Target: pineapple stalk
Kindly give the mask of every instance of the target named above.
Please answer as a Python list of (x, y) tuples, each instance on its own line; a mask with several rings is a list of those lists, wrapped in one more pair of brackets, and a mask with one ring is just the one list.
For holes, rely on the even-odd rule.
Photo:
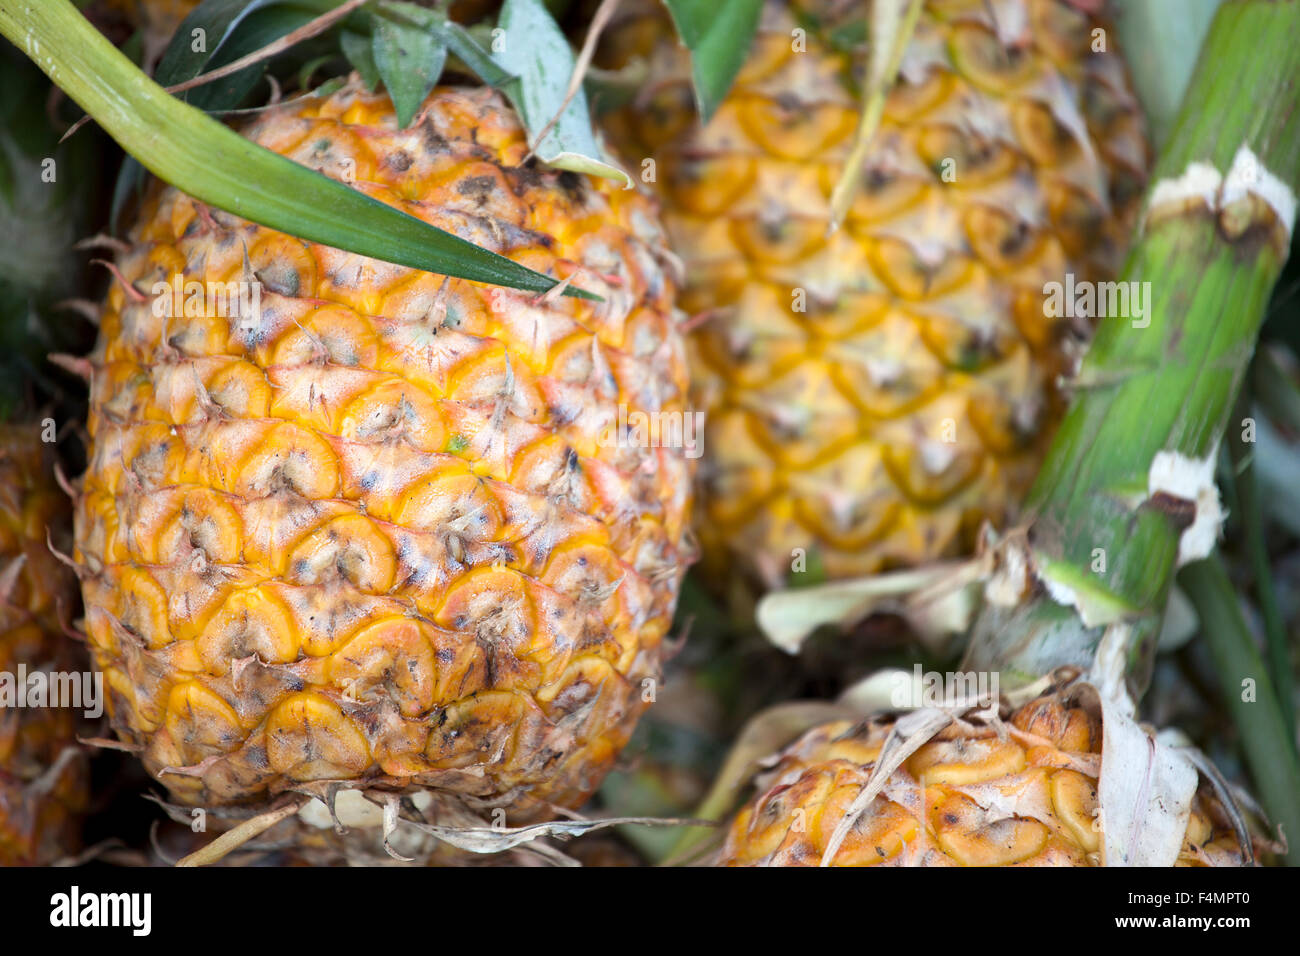
[(1293, 109), (1292, 92), (1300, 78), (1300, 52), (1291, 39), (1300, 31), (1300, 1), (1237, 0), (1224, 5), (1215, 18), (1178, 118), (1157, 167), (1144, 225), (1120, 280), (1150, 284), (1147, 315), (1141, 320), (1121, 315), (1104, 317), (1074, 385), (1078, 390), (1026, 505), (1028, 564), (1042, 584), (1013, 607), (984, 606), (974, 625), (967, 667), (1002, 671), (1005, 686), (1029, 682), (1061, 665), (1090, 666), (1107, 625), (1126, 624), (1129, 690), (1140, 692), (1148, 679), (1156, 638), (1173, 574), (1179, 565), (1207, 555), (1218, 533), (1219, 509), (1212, 468), (1270, 296), (1287, 255), (1300, 167), (1300, 114)]

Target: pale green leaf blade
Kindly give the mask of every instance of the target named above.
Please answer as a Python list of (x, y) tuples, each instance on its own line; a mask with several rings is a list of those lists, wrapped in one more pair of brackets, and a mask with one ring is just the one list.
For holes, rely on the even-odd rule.
[(628, 175), (607, 159), (597, 142), (592, 127), (585, 91), (579, 88), (567, 107), (563, 107), (576, 61), (565, 36), (541, 0), (507, 0), (500, 15), (499, 28), (503, 30), (503, 48), (493, 56), (497, 64), (518, 78), (504, 87), (523, 120), (536, 155), (550, 165), (580, 173), (616, 179), (630, 185)]

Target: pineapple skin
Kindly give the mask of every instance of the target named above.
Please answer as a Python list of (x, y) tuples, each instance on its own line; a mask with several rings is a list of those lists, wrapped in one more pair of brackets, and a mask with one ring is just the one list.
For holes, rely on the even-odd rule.
[(368, 790), (432, 790), (452, 807), (502, 807), (523, 822), (584, 801), (613, 762), (648, 700), (691, 547), (692, 464), (681, 449), (623, 445), (607, 439), (620, 409), (681, 412), (689, 383), (669, 258), (651, 200), (614, 183), (520, 165), (529, 147), (514, 114), (493, 90), (439, 87), (408, 130), (398, 130), (390, 101), (351, 83), (332, 95), (272, 109), (243, 131), (248, 138), (458, 235), (603, 296), (604, 303), (518, 292), (385, 264), (285, 236), (202, 205), (173, 188), (153, 190), (118, 262), (123, 278), (148, 296), (155, 282), (259, 280), (262, 288), (260, 324), (210, 314), (164, 318), (116, 285), (107, 299), (92, 363), (90, 454), (75, 521), (89, 645), (105, 680), (112, 725), (179, 802), (208, 806), (263, 803), (278, 792), (334, 782)]
[[(1060, 696), (1048, 693), (1013, 713), (1001, 740), (995, 727), (952, 723), (903, 763), (848, 833), (831, 862), (831, 866), (1101, 866), (1101, 833), (1096, 812), (1102, 736), (1101, 719)], [(716, 862), (724, 866), (818, 866), (837, 826), (867, 782), (893, 724), (885, 718), (859, 723), (840, 721), (814, 728), (782, 754), (774, 769), (757, 781), (759, 794), (736, 815)], [(1227, 813), (1209, 785), (1203, 782), (1193, 799), (1190, 820), (1176, 866), (1239, 866), (1245, 863)]]
[(795, 569), (842, 579), (968, 552), (983, 521), (1006, 526), (1036, 472), (1062, 407), (1056, 384), (1085, 330), (1045, 316), (1043, 286), (1048, 281), (1105, 279), (1115, 273), (1124, 256), (1149, 164), (1142, 119), (1109, 30), (1104, 53), (1093, 53), (1094, 32), (1107, 24), (1062, 0), (928, 0), (866, 160), (856, 197), (843, 226), (828, 236), (829, 199), (853, 144), (860, 105), (861, 49), (835, 42), (866, 21), (866, 5), (835, 0), (766, 3), (758, 37), (730, 93), (703, 129), (694, 111), (687, 56), (655, 3), (632, 2), (608, 32), (602, 62), (616, 67), (644, 57), (653, 80), (606, 124), (611, 139), (635, 164), (652, 158), (668, 233), (688, 272), (682, 303), (698, 328), (690, 337), (696, 404), (707, 412), (698, 525), (705, 568), (716, 582), (741, 575), (766, 587), (781, 586)]
[[(76, 589), (72, 571), (56, 559), (47, 544), (47, 530), (55, 542), (66, 537), (70, 510), (66, 496), (54, 485), (48, 450), (39, 439), (39, 425), (0, 425), (0, 582), (0, 671), (16, 678), (21, 666), (28, 673), (82, 671), (64, 623), (73, 612)], [(67, 708), (0, 707), (0, 866), (47, 865), (76, 850), (80, 817), (88, 801), (88, 775), (85, 755), (76, 742), (78, 712)]]

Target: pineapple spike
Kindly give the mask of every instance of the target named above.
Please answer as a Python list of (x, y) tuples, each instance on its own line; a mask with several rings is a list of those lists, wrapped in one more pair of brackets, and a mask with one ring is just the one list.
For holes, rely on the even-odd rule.
[(71, 312), (79, 316), (90, 324), (97, 327), (99, 319), (99, 309), (97, 304), (89, 300), (77, 298), (75, 299), (65, 299), (55, 303), (52, 308), (59, 310)]
[(136, 303), (143, 303), (148, 301), (148, 296), (135, 287), (133, 283), (127, 281), (122, 274), (116, 263), (102, 259), (97, 258), (89, 260), (91, 264), (102, 266), (110, 272), (114, 279), (132, 301)]
[(122, 255), (130, 249), (129, 243), (120, 238), (103, 233), (99, 233), (81, 240), (74, 245), (74, 251), (90, 251), (98, 249), (105, 249), (116, 255)]
[(69, 500), (75, 502), (80, 494), (67, 477), (61, 464), (56, 464), (54, 471), (55, 480), (57, 485), (67, 496)]
[(296, 815), (309, 798), (301, 795), (294, 795), (283, 799), (281, 805), (251, 818), (217, 837), (202, 848), (176, 862), (176, 867), (195, 867), (212, 865), (282, 821)]
[(50, 363), (89, 383), (93, 375), (93, 368), (90, 362), (83, 357), (70, 355), (63, 353), (52, 353), (47, 357)]
[(54, 544), (50, 529), (47, 525), (45, 529), (45, 539), (47, 548), (53, 557), (60, 563), (68, 567), (77, 575), (78, 579), (82, 579), (84, 575), (89, 574), (88, 570), (74, 561), (71, 557), (58, 549)]

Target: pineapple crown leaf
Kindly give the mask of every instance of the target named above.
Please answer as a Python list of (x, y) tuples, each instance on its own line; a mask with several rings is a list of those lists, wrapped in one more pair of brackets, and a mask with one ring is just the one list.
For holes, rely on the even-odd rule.
[[(437, 27), (446, 20), (438, 13), (425, 11), (405, 3), (383, 4), (372, 20), (373, 36), (371, 50), (376, 69), (396, 108), (398, 124), (404, 128), (410, 125), (421, 105), (442, 74), (446, 64), (448, 49)], [(407, 13), (411, 18), (405, 22), (385, 14), (391, 12)]]
[(631, 178), (605, 156), (596, 139), (584, 89), (579, 81), (583, 71), (574, 57), (567, 39), (542, 0), (505, 0), (494, 36), (493, 59), (500, 67), (514, 71), (515, 77), (503, 86), (525, 125), (534, 154), (548, 164), (578, 173), (621, 179), (630, 188)]
[(745, 60), (758, 27), (764, 0), (729, 0), (725, 3), (717, 3), (712, 0), (664, 0), (682, 41), (691, 52), (693, 81), (701, 122), (707, 123), (730, 89)]
[[(157, 175), (205, 203), (299, 238), (416, 269), (540, 293), (558, 286), (558, 281), (482, 248), (253, 143), (226, 126), (168, 94), (123, 56), (66, 0), (55, 0), (38, 6), (0, 9), (0, 33), (18, 42), (113, 138)], [(597, 297), (578, 288), (566, 287), (563, 294), (592, 299)], [(207, 0), (226, 8), (236, 0)], [(204, 13), (205, 3), (191, 17)]]
[[(363, 4), (355, 0), (207, 0), (183, 21), (160, 63), (156, 78), (175, 93), (198, 87), (186, 101), (208, 111), (231, 110), (246, 101), (270, 65), (270, 59), (291, 53), (303, 60), (298, 85), (305, 89), (310, 76), (342, 57), (372, 92), (381, 82), (394, 102), (398, 123), (405, 128), (414, 121), (422, 103), (449, 67), (501, 90), (509, 97), (526, 129), (535, 154), (552, 167), (630, 182), (626, 174), (604, 154), (594, 135), (586, 98), (580, 85), (570, 91), (572, 78), (581, 74), (563, 32), (543, 0), (507, 0), (489, 37), (452, 21), (444, 10), (396, 0)], [(211, 45), (196, 40), (215, 36)]]

